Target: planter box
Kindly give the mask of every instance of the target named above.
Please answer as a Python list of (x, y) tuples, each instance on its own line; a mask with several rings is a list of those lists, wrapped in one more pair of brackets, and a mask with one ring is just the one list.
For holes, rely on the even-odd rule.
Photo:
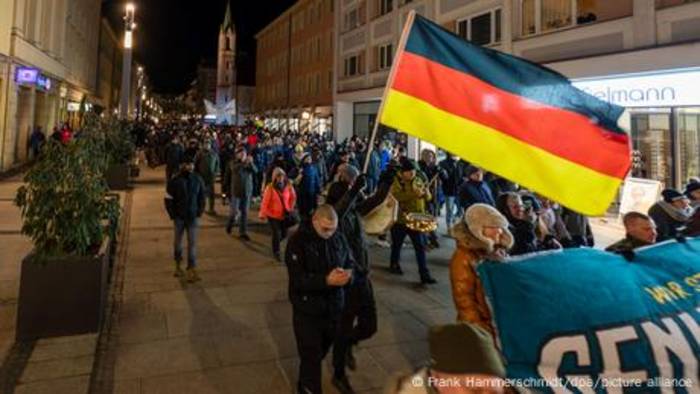
[(108, 185), (111, 190), (126, 190), (128, 186), (129, 182), (130, 168), (128, 164), (117, 164), (109, 167), (105, 173), (105, 177)]
[(67, 256), (59, 258), (51, 258), (43, 263), (37, 263), (33, 254), (28, 255), (22, 262), (17, 316), (16, 339), (22, 341), (50, 337), (76, 335), (98, 331), (103, 319), (107, 298), (109, 260), (111, 241), (107, 238), (96, 256)]

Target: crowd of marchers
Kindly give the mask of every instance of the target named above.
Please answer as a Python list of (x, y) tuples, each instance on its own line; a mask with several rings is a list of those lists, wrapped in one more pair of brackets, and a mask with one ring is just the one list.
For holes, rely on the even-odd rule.
[[(259, 218), (269, 223), (272, 256), (287, 266), (294, 330), (300, 362), (297, 387), (299, 393), (322, 393), (321, 362), (333, 347), (333, 385), (342, 393), (354, 393), (347, 371), (357, 368), (353, 348), (377, 332), (377, 315), (370, 272), (373, 265), (368, 252), (371, 242), (391, 248), (388, 271), (402, 276), (401, 251), (407, 237), (415, 254), (421, 285), (435, 284), (425, 255), (439, 246), (441, 237), (436, 231), (422, 232), (408, 225), (407, 219), (412, 213), (444, 218), (456, 246), (450, 265), (450, 279), (458, 324), (432, 328), (429, 335), (431, 364), (409, 376), (393, 378), (387, 389), (391, 393), (444, 392), (424, 382), (466, 377), (482, 379), (481, 385), (453, 389), (449, 393), (510, 392), (516, 390), (497, 383), (506, 376), (502, 360), (494, 343), (495, 330), (476, 268), (483, 261), (502, 261), (510, 256), (563, 248), (594, 247), (594, 240), (588, 218), (446, 153), (423, 149), (417, 162), (408, 157), (406, 135), (390, 133), (378, 137), (371, 148), (368, 139), (356, 137), (337, 143), (319, 134), (272, 130), (251, 124), (241, 127), (216, 127), (204, 124), (180, 122), (133, 128), (150, 164), (166, 166), (167, 190), (166, 206), (175, 226), (174, 255), (176, 276), (193, 283), (201, 280), (196, 270), (198, 220), (205, 212), (214, 215), (218, 199), (228, 207), (227, 234), (237, 228), (239, 241), (248, 243), (248, 219), (251, 206), (256, 206)], [(626, 238), (608, 248), (613, 252), (627, 253), (640, 246), (683, 235), (697, 235), (700, 231), (700, 220), (693, 210), (700, 202), (700, 183), (691, 180), (684, 193), (668, 189), (648, 213), (632, 212), (624, 215)], [(372, 240), (366, 235), (362, 218), (382, 205), (390, 194), (398, 203), (398, 217), (387, 233)], [(188, 240), (186, 271), (182, 270), (184, 234)], [(472, 350), (454, 353), (455, 346)]]

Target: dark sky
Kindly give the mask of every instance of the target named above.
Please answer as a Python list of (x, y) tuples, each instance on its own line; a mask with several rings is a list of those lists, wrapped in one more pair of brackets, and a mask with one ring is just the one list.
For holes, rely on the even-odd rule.
[[(144, 64), (147, 72), (156, 92), (161, 93), (183, 93), (195, 77), (197, 65), (202, 58), (215, 62), (217, 50), (219, 28), (223, 20), (227, 0), (132, 0), (136, 6), (136, 15), (137, 29), (134, 36), (135, 60)], [(296, 1), (294, 0), (230, 0), (234, 19), (238, 35), (239, 78), (242, 84), (254, 85), (255, 55), (255, 44), (254, 35)], [(123, 17), (126, 0), (103, 0), (103, 15), (108, 17), (119, 38), (123, 35)]]

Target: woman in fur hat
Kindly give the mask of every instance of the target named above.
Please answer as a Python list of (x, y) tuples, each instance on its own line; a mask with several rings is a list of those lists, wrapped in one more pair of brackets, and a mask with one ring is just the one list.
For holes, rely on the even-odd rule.
[(484, 260), (503, 260), (507, 255), (507, 250), (513, 246), (513, 237), (508, 228), (508, 222), (505, 217), (494, 208), (486, 204), (474, 204), (466, 211), (463, 219), (452, 228), (452, 234), (458, 244), (450, 263), (450, 277), (453, 297), (458, 314), (458, 321), (468, 322), (479, 326), (494, 334), (493, 328), (491, 324), (491, 316), (485, 300), (482, 285), (476, 273), (476, 266)]

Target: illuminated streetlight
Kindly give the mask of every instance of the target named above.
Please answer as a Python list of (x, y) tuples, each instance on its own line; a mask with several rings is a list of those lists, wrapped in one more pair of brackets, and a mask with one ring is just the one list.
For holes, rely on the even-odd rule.
[(123, 65), (120, 105), (120, 118), (127, 119), (129, 115), (129, 99), (131, 92), (131, 76), (133, 37), (133, 30), (136, 25), (134, 21), (135, 19), (135, 5), (132, 3), (126, 3), (124, 20), (125, 24)]

